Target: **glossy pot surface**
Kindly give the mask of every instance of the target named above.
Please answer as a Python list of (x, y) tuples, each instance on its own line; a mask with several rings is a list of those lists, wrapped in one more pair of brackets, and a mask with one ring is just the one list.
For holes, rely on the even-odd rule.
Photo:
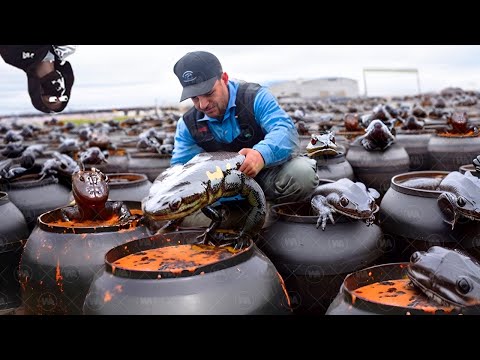
[(431, 170), (450, 171), (457, 171), (462, 165), (471, 163), (476, 156), (480, 154), (480, 137), (447, 137), (439, 136), (435, 134), (431, 138), (428, 144), (428, 149), (431, 159)]
[[(366, 268), (348, 275), (343, 282), (338, 294), (326, 311), (326, 315), (457, 315), (462, 312), (451, 307), (441, 306), (428, 299), (425, 295), (421, 295), (420, 291), (412, 289), (406, 273), (408, 263), (403, 262), (401, 263), (392, 263), (379, 265)], [(368, 290), (378, 288), (373, 297)], [(404, 299), (401, 297), (409, 297)]]
[(417, 178), (432, 178), (445, 177), (450, 172), (442, 171), (421, 171), (400, 174), (392, 178), (391, 186), (381, 201), (379, 214), (380, 224), (387, 238), (392, 242), (395, 249), (395, 254), (391, 261), (407, 261), (415, 250), (424, 251), (435, 245), (451, 248), (457, 247), (467, 251), (478, 258), (478, 254), (480, 250), (480, 222), (460, 218), (453, 228), (445, 222), (437, 202), (438, 197), (443, 192), (434, 190), (424, 190), (406, 187), (401, 184), (405, 181)]
[(344, 153), (334, 156), (329, 156), (319, 157), (315, 158), (317, 167), (317, 171), (316, 172), (319, 178), (324, 179), (338, 180), (342, 178), (354, 179), (354, 173), (351, 165), (346, 159), (345, 155)]
[(58, 179), (52, 176), (41, 179), (39, 175), (34, 175), (27, 175), (19, 178), (14, 181), (2, 185), (0, 190), (7, 192), (12, 203), (14, 203), (24, 216), (30, 231), (32, 231), (36, 224), (38, 216), (48, 211), (67, 205), (70, 201), (71, 189), (64, 185), (60, 184)]
[(408, 154), (410, 159), (409, 166), (410, 171), (430, 170), (431, 166), (430, 154), (428, 150), (428, 143), (432, 135), (432, 131), (420, 130), (409, 130), (405, 131), (397, 132), (396, 139), (399, 144), (404, 147)]
[(347, 154), (347, 159), (352, 167), (356, 178), (368, 187), (371, 187), (383, 194), (387, 191), (390, 185), (391, 178), (398, 174), (409, 171), (410, 161), (408, 153), (401, 145), (395, 143), (384, 151), (366, 151), (362, 145), (351, 145)]
[(107, 175), (109, 179), (109, 199), (113, 201), (137, 201), (141, 202), (148, 194), (152, 184), (145, 174), (131, 173), (111, 173)]
[(8, 309), (13, 309), (21, 305), (20, 288), (18, 280), (18, 268), (23, 247), (30, 233), (23, 215), (20, 211), (9, 199), (8, 194), (4, 192), (0, 192), (0, 311)]
[[(281, 277), (270, 260), (251, 242), (248, 247), (224, 257), (218, 257), (219, 248), (194, 246), (201, 231), (179, 231), (172, 233), (162, 234), (136, 240), (110, 250), (105, 257), (105, 268), (96, 278), (90, 287), (83, 309), (85, 314), (103, 315), (120, 314), (153, 315), (181, 315), (192, 314), (196, 315), (227, 314), (237, 315), (256, 314), (291, 314), (288, 297)], [(155, 255), (149, 256), (153, 252), (158, 253), (171, 251), (174, 255), (155, 263)], [(128, 266), (121, 263), (129, 256), (139, 256), (142, 263), (135, 261)], [(196, 251), (193, 256), (185, 258), (185, 250)], [(208, 260), (200, 265), (197, 260), (201, 257)], [(154, 263), (150, 268), (149, 261)]]
[(284, 279), (291, 299), (293, 309), (299, 313), (323, 313), (337, 293), (342, 281), (348, 273), (376, 263), (385, 253), (384, 249), (383, 234), (379, 226), (375, 224), (368, 226), (362, 221), (334, 215), (335, 224), (328, 222), (324, 231), (316, 227), (317, 218), (311, 208), (310, 203), (302, 202), (277, 204), (272, 207), (272, 216), (276, 217), (276, 221), (264, 230), (257, 243), (258, 247), (270, 258)]
[[(25, 314), (81, 314), (84, 300), (91, 282), (95, 274), (103, 268), (105, 252), (116, 246), (137, 239), (151, 235), (149, 230), (144, 226), (140, 224), (138, 216), (133, 219), (121, 224), (108, 224), (104, 226), (82, 226), (68, 227), (59, 222), (61, 209), (56, 209), (40, 216), (37, 225), (28, 239), (24, 249), (20, 265), (20, 282), (22, 286), (22, 297), (25, 307)], [(141, 215), (141, 204), (137, 202), (125, 202), (131, 211)]]

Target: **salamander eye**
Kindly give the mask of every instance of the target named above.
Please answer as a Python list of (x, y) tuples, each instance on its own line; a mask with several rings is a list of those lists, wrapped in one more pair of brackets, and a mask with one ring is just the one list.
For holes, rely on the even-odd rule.
[(311, 144), (314, 145), (317, 143), (317, 139), (313, 138), (311, 140)]
[(340, 204), (344, 207), (346, 207), (349, 203), (349, 202), (348, 198), (347, 198), (343, 196), (342, 196), (340, 200)]
[(472, 287), (469, 281), (465, 278), (460, 278), (456, 283), (457, 290), (462, 294), (466, 294), (472, 290)]
[(181, 204), (181, 200), (182, 199), (179, 198), (175, 199), (169, 203), (169, 206), (172, 211), (175, 211), (179, 209)]
[(85, 180), (84, 176), (82, 174), (79, 179), (80, 179), (80, 181), (84, 182)]
[(458, 196), (457, 202), (458, 206), (463, 207), (467, 204), (466, 203), (465, 199), (461, 196), (459, 198)]

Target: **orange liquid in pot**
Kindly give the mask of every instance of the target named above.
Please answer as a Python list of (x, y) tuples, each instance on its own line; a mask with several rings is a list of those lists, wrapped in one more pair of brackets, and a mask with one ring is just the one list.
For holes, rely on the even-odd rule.
[(146, 250), (138, 253), (132, 254), (118, 260), (114, 264), (116, 267), (130, 270), (147, 271), (167, 271), (175, 273), (185, 271), (193, 271), (199, 267), (230, 258), (243, 250), (234, 250), (233, 247), (217, 247), (209, 245), (191, 244), (185, 245), (178, 245)]
[(431, 300), (416, 287), (411, 283), (409, 279), (399, 279), (395, 280), (382, 281), (361, 287), (353, 291), (353, 293), (356, 297), (364, 300), (393, 306), (418, 309), (428, 312), (435, 312), (441, 310), (448, 312), (454, 309), (451, 307), (442, 306)]

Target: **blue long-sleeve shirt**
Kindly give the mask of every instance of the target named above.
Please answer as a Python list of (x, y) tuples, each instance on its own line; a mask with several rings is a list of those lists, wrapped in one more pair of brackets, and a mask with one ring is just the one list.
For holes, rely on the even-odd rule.
[[(261, 87), (256, 96), (254, 102), (254, 111), (255, 119), (266, 135), (262, 141), (253, 146), (253, 149), (259, 151), (265, 162), (265, 167), (269, 167), (281, 164), (291, 158), (293, 152), (297, 149), (299, 142), (298, 133), (291, 118), (288, 115), (280, 106), (275, 98), (266, 87)], [(222, 121), (205, 116), (197, 121), (208, 121), (212, 134), (218, 142), (229, 143), (241, 134), (238, 122), (235, 118), (235, 102), (239, 82), (235, 80), (229, 80), (228, 86), (230, 95), (226, 111)], [(204, 150), (197, 145), (190, 133), (182, 117), (178, 120), (175, 137), (175, 143), (170, 165), (183, 164)]]

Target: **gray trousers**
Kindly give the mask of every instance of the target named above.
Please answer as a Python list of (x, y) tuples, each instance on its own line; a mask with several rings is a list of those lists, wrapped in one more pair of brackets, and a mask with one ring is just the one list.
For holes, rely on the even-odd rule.
[[(313, 191), (319, 185), (319, 180), (316, 174), (316, 161), (305, 156), (298, 156), (280, 165), (262, 170), (254, 179), (257, 181), (263, 190), (267, 201), (267, 217), (269, 214), (269, 207), (273, 204), (302, 201), (309, 199)], [(200, 210), (184, 218), (181, 225), (186, 227), (207, 226), (212, 222)]]
[(262, 170), (255, 178), (263, 190), (267, 200), (278, 204), (283, 203), (301, 201), (305, 200), (310, 197), (313, 191), (319, 185), (319, 180), (316, 174), (316, 161), (305, 156), (299, 156), (293, 158), (285, 163), (274, 167)]

